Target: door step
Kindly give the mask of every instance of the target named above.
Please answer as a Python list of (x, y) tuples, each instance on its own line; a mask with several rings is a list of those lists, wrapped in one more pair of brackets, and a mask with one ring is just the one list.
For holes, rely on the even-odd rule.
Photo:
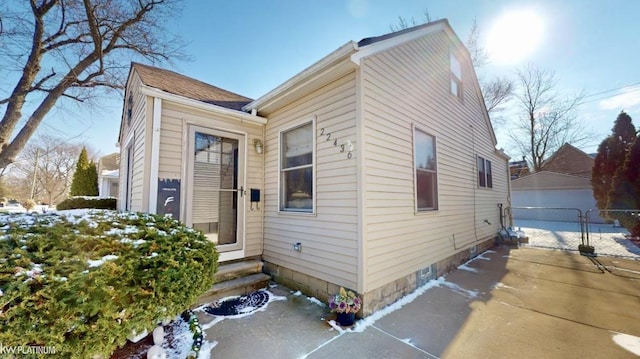
[(216, 280), (214, 285), (206, 292), (200, 296), (194, 306), (199, 306), (205, 304), (209, 304), (221, 298), (229, 296), (236, 296), (248, 293), (262, 288), (266, 288), (271, 278), (269, 275), (262, 273), (263, 262), (255, 260), (248, 261), (234, 262), (220, 265), (218, 271), (215, 275)]

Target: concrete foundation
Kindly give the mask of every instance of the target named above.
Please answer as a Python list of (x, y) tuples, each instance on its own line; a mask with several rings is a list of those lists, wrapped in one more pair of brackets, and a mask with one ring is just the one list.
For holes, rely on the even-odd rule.
[[(475, 255), (482, 253), (494, 245), (495, 238), (484, 238), (471, 246), (467, 245), (459, 250), (456, 254), (429, 265), (411, 274), (360, 295), (363, 305), (357, 317), (365, 317), (396, 301), (400, 298), (410, 293), (430, 280), (441, 276), (452, 271)], [(265, 262), (263, 269), (267, 274), (271, 275), (273, 280), (293, 290), (299, 290), (306, 295), (314, 297), (328, 304), (329, 296), (339, 292), (340, 286), (269, 262)]]

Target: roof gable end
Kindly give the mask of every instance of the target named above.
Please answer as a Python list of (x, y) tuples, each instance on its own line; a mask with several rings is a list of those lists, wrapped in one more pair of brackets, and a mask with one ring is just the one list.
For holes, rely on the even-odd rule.
[(583, 151), (568, 143), (565, 143), (550, 157), (543, 163), (543, 169), (547, 171), (576, 175), (586, 177), (590, 177), (594, 163), (594, 159)]
[(379, 36), (364, 38), (357, 43), (358, 51), (351, 56), (351, 60), (355, 63), (359, 65), (361, 59), (378, 53), (383, 52), (412, 40), (417, 39), (426, 35), (447, 29), (452, 33), (447, 18), (435, 21)]

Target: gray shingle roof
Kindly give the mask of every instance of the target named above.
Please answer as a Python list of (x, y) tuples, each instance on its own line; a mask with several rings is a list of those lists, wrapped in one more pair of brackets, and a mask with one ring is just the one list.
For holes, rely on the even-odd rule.
[(173, 94), (199, 101), (231, 109), (240, 111), (242, 107), (252, 101), (251, 99), (223, 89), (216, 87), (195, 79), (182, 75), (172, 71), (138, 63), (132, 63), (132, 66), (138, 74), (145, 85)]
[(358, 46), (361, 47), (365, 46), (394, 37), (426, 27), (432, 26), (439, 23), (444, 23), (448, 24), (448, 19), (440, 19), (434, 21), (419, 25), (411, 27), (401, 30), (385, 34), (380, 36), (364, 38), (358, 42)]

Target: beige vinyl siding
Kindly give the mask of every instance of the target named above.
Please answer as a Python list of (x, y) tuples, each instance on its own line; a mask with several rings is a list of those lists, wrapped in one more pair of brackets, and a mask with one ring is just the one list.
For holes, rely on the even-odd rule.
[[(183, 166), (187, 150), (186, 143), (188, 124), (192, 124), (216, 130), (228, 131), (248, 134), (246, 140), (247, 147), (246, 151), (247, 159), (245, 165), (245, 179), (247, 195), (243, 197), (245, 201), (245, 257), (262, 255), (262, 203), (260, 203), (261, 210), (251, 210), (248, 196), (250, 188), (263, 189), (263, 166), (262, 155), (257, 154), (253, 145), (253, 139), (262, 139), (262, 125), (241, 122), (236, 119), (228, 119), (215, 116), (203, 111), (174, 104), (167, 100), (163, 100), (160, 138), (159, 179), (181, 179), (181, 186), (184, 190), (185, 180), (181, 178), (185, 170)], [(181, 201), (188, 201), (183, 190)], [(183, 206), (180, 215), (185, 215)]]
[[(462, 67), (463, 100), (450, 93), (450, 70), (449, 63), (451, 42), (444, 32), (438, 32), (364, 59), (361, 68), (363, 135), (365, 139), (364, 150), (364, 252), (367, 256), (364, 283), (366, 292), (421, 269), (471, 246), (478, 239), (485, 239), (495, 235), (499, 228), (499, 213), (497, 204), (507, 202), (506, 160), (496, 154), (490, 128), (483, 114), (482, 100), (473, 84), (474, 79), (468, 59), (457, 53)], [(415, 213), (415, 179), (413, 155), (413, 127), (436, 137), (438, 210)], [(476, 154), (492, 161), (493, 189), (478, 188), (477, 181)]]
[(148, 98), (140, 93), (138, 89), (141, 83), (139, 77), (134, 74), (128, 86), (129, 92), (127, 96), (131, 95), (134, 99), (131, 118), (130, 122), (127, 117), (126, 98), (125, 100), (125, 108), (123, 112), (123, 141), (120, 145), (121, 157), (123, 159), (120, 163), (120, 183), (122, 184), (119, 188), (120, 208), (125, 209), (127, 198), (125, 198), (127, 186), (126, 183), (128, 177), (127, 168), (127, 151), (129, 147), (133, 148), (133, 156), (131, 192), (131, 205), (129, 210), (134, 211), (142, 211), (146, 210), (144, 201), (146, 200), (145, 189), (148, 184), (148, 175), (145, 175), (145, 170), (149, 171), (145, 162), (147, 126), (145, 118), (151, 110), (147, 105)]
[[(265, 209), (264, 260), (332, 283), (356, 289), (358, 270), (356, 156), (357, 141), (355, 115), (355, 73), (352, 72), (328, 85), (268, 115), (269, 121), (266, 126), (265, 145)], [(316, 116), (316, 150), (314, 160), (315, 214), (280, 212), (278, 199), (279, 191), (279, 132), (312, 120)], [(354, 147), (351, 160), (347, 158), (347, 151), (340, 153), (339, 144), (346, 144), (347, 140), (351, 141)], [(297, 241), (302, 244), (301, 252), (294, 251), (292, 247)], [(338, 147), (333, 145), (334, 138), (338, 138)], [(331, 141), (326, 140), (327, 133), (331, 133)], [(320, 136), (323, 127), (326, 134)]]

